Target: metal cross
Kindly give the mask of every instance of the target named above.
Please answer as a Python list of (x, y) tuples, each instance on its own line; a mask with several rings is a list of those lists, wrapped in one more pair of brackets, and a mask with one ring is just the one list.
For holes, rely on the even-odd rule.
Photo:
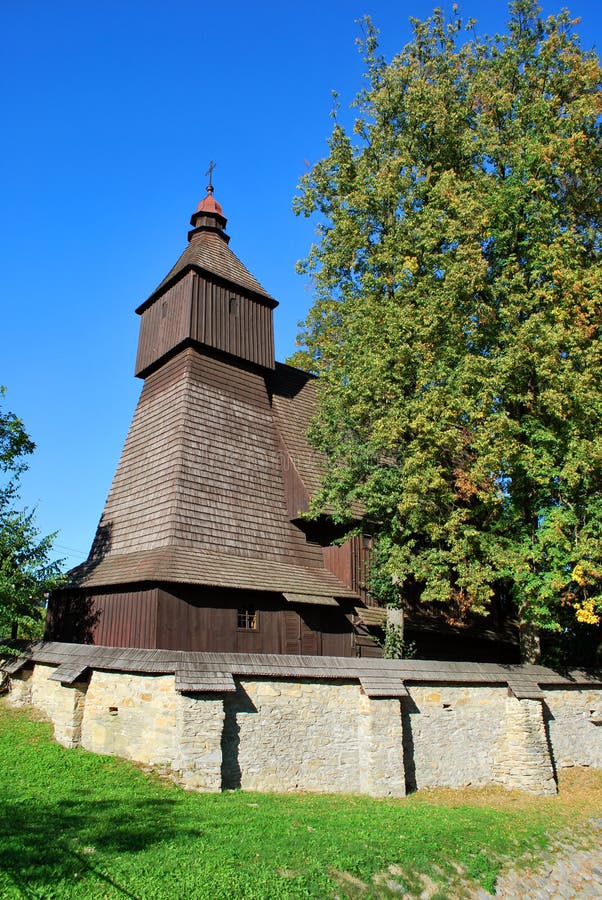
[(208, 170), (205, 174), (210, 177), (209, 178), (209, 185), (212, 186), (212, 176), (213, 172), (216, 167), (217, 164), (212, 160), (211, 159)]

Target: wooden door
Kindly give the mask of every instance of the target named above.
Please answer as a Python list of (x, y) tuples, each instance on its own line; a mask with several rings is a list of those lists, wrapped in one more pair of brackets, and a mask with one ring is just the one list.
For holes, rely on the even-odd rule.
[(300, 617), (301, 631), (300, 639), (301, 641), (301, 653), (304, 655), (321, 655), (321, 636), (318, 619), (314, 611), (309, 611), (303, 610)]
[(282, 613), (282, 652), (286, 654), (298, 655), (301, 653), (300, 626), (300, 618), (298, 614), (295, 610), (284, 610)]

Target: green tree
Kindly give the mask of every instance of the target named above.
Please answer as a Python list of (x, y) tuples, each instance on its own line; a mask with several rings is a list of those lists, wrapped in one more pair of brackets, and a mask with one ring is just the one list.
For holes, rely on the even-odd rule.
[(59, 563), (50, 559), (54, 535), (41, 538), (35, 523), (34, 512), (14, 508), (18, 497), (19, 477), (27, 467), (25, 459), (35, 448), (20, 419), (11, 412), (3, 410), (2, 403), (6, 389), (0, 386), (0, 642), (10, 637), (34, 638), (42, 636), (44, 619), (45, 597), (60, 581)]
[(376, 526), (375, 585), (384, 602), (411, 596), (457, 611), (486, 612), (495, 593), (511, 596), (522, 622), (557, 631), (568, 607), (579, 622), (598, 624), (602, 611), (602, 435), (601, 344), (602, 282), (600, 228), (602, 170), (600, 67), (595, 54), (582, 50), (568, 12), (543, 20), (533, 0), (511, 2), (507, 33), (493, 38), (475, 36), (474, 22), (449, 21), (439, 9), (425, 22), (412, 19), (413, 39), (388, 65), (378, 53), (377, 34), (368, 20), (363, 44), (367, 84), (354, 101), (358, 111), (352, 134), (340, 124), (336, 108), (328, 155), (303, 176), (295, 212), (318, 217), (318, 238), (300, 269), (313, 277), (316, 295), (293, 361), (319, 373), (319, 412), (310, 437), (328, 458), (327, 475), (313, 512), (328, 504), (344, 521), (358, 500)]

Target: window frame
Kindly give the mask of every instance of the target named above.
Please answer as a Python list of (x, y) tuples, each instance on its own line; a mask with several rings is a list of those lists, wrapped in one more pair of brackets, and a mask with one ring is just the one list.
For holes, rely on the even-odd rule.
[[(259, 612), (255, 606), (249, 604), (242, 607), (236, 607), (236, 630), (245, 633), (259, 633)], [(241, 620), (245, 622), (245, 624), (241, 624)], [(252, 624), (247, 623), (252, 622)]]

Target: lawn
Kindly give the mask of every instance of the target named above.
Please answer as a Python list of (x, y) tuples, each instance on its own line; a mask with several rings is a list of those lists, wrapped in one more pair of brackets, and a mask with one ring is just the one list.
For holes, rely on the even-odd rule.
[[(546, 843), (546, 835), (602, 809), (602, 773), (574, 773), (557, 798), (539, 800), (500, 790), (422, 792), (403, 800), (382, 801), (355, 796), (294, 794), (275, 795), (234, 792), (215, 795), (192, 794), (118, 759), (92, 755), (81, 750), (66, 750), (52, 741), (50, 725), (25, 712), (10, 710), (0, 701), (0, 898), (168, 898), (172, 900), (206, 898), (399, 897), (388, 889), (386, 881), (415, 887), (422, 873), (443, 886), (456, 876), (456, 865), (491, 890), (502, 857), (520, 855)], [(441, 897), (450, 896), (450, 887), (442, 887)]]

